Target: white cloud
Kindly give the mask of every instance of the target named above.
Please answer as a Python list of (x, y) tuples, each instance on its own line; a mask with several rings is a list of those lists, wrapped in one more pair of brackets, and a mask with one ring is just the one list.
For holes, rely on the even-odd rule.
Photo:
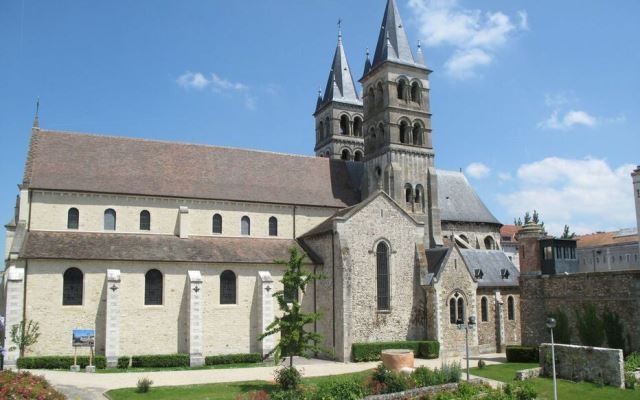
[(512, 180), (512, 176), (510, 173), (506, 172), (501, 172), (499, 173), (498, 174), (498, 179), (503, 182), (509, 181)]
[(465, 168), (465, 173), (473, 178), (482, 179), (488, 177), (490, 173), (491, 169), (483, 163), (478, 162), (474, 162), (470, 164)]
[(537, 125), (541, 128), (556, 130), (568, 130), (577, 125), (581, 125), (587, 127), (595, 127), (598, 123), (598, 119), (587, 112), (582, 110), (571, 110), (567, 112), (560, 118), (558, 110), (554, 110), (548, 118)]
[(535, 162), (520, 166), (517, 171), (517, 186), (513, 192), (498, 194), (498, 201), (505, 207), (507, 212), (514, 217), (521, 216), (527, 211), (537, 209), (549, 232), (556, 235), (561, 234), (564, 224), (568, 224), (574, 232), (581, 234), (602, 230), (613, 230), (625, 227), (635, 226), (635, 216), (632, 183), (630, 175), (634, 168), (633, 164), (624, 164), (615, 168), (609, 165), (606, 160), (588, 158), (579, 160), (551, 157)]
[(476, 67), (490, 64), (495, 56), (496, 50), (507, 42), (515, 32), (528, 29), (527, 15), (525, 11), (518, 12), (518, 21), (515, 25), (512, 18), (501, 12), (483, 12), (477, 9), (465, 9), (459, 6), (457, 0), (409, 0), (409, 5), (419, 26), (419, 33), (427, 46), (450, 46), (454, 48), (454, 53), (445, 63), (445, 71), (454, 78), (465, 79), (474, 76)]
[(208, 88), (214, 92), (219, 93), (244, 93), (244, 104), (247, 109), (251, 110), (255, 110), (256, 102), (256, 97), (250, 94), (250, 88), (245, 84), (238, 82), (233, 82), (221, 77), (215, 73), (210, 73), (207, 78), (203, 73), (187, 71), (176, 80), (178, 85), (186, 89), (204, 90)]
[(177, 79), (177, 83), (184, 88), (191, 88), (200, 90), (205, 88), (209, 85), (209, 81), (203, 74), (199, 73), (193, 73), (188, 71), (182, 75)]

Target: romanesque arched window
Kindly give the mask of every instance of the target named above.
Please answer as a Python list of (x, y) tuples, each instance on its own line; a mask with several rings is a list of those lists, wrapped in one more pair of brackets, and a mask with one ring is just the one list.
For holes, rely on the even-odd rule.
[(369, 111), (373, 110), (374, 107), (376, 103), (375, 94), (373, 87), (370, 87), (368, 93), (368, 100), (367, 102)]
[(485, 248), (491, 250), (491, 249), (495, 249), (495, 242), (492, 236), (487, 236), (486, 238), (485, 236), (484, 242)]
[(398, 81), (397, 88), (397, 98), (400, 99), (406, 99), (407, 84), (405, 80), (403, 79), (402, 79)]
[(349, 119), (346, 115), (342, 115), (340, 118), (340, 131), (341, 135), (348, 135), (349, 133)]
[(377, 283), (377, 310), (390, 310), (390, 285), (389, 262), (389, 249), (386, 243), (380, 242), (376, 248)]
[(457, 313), (458, 321), (465, 321), (465, 308), (464, 299), (460, 296), (457, 300)]
[(422, 185), (418, 184), (415, 189), (414, 202), (420, 206), (421, 209), (424, 202), (424, 193)]
[(77, 268), (68, 268), (63, 275), (63, 305), (82, 305), (83, 291), (83, 273)]
[(384, 125), (382, 122), (378, 124), (378, 129), (379, 141), (384, 141)]
[(146, 210), (144, 210), (140, 212), (139, 221), (139, 229), (141, 230), (150, 231), (151, 219), (150, 212)]
[(507, 306), (508, 320), (515, 320), (515, 310), (514, 299), (512, 296), (508, 296), (507, 301)]
[(212, 218), (212, 233), (215, 234), (221, 234), (222, 232), (222, 216), (219, 214), (214, 214)]
[(220, 276), (220, 304), (236, 304), (236, 277), (235, 273), (229, 270), (225, 270)]
[(241, 220), (241, 234), (244, 235), (250, 235), (250, 220), (248, 216), (243, 216)]
[(420, 101), (420, 84), (419, 86), (418, 82), (413, 82), (411, 86), (411, 101), (419, 103)]
[(481, 299), (481, 321), (484, 322), (488, 321), (488, 302), (487, 298), (483, 296)]
[(319, 122), (318, 131), (318, 140), (320, 140), (324, 139), (325, 132), (324, 129), (324, 125), (323, 121), (321, 121)]
[(104, 230), (115, 230), (116, 228), (116, 214), (115, 210), (111, 209), (108, 209), (104, 211)]
[(150, 269), (145, 275), (145, 305), (162, 305), (163, 289), (163, 278), (162, 274), (159, 270), (155, 269)]
[(278, 234), (278, 221), (276, 217), (273, 216), (269, 218), (269, 236), (277, 236)]
[(412, 184), (407, 183), (405, 186), (405, 202), (408, 203), (412, 203), (413, 199), (413, 189), (411, 185)]
[(325, 132), (324, 136), (329, 138), (331, 130), (331, 126), (329, 117), (326, 117), (325, 120)]
[(362, 127), (362, 118), (358, 117), (356, 117), (354, 118), (353, 127), (353, 132), (354, 136), (358, 137), (362, 137), (363, 136)]
[(377, 106), (379, 109), (383, 107), (384, 103), (383, 100), (383, 96), (384, 92), (383, 87), (381, 82), (378, 82), (377, 84), (376, 97), (377, 102)]
[(343, 149), (341, 153), (341, 159), (346, 161), (350, 160), (350, 153), (348, 149)]
[(79, 227), (79, 210), (76, 208), (71, 208), (68, 210), (67, 227), (69, 229), (78, 229)]
[(451, 324), (455, 324), (464, 323), (465, 319), (465, 305), (463, 296), (458, 292), (456, 291), (450, 299), (449, 301), (450, 321)]
[(354, 156), (354, 161), (362, 161), (363, 157), (362, 152), (360, 151), (355, 151)]
[(413, 126), (412, 132), (413, 144), (416, 145), (422, 145), (423, 141), (422, 138), (423, 134), (423, 130), (420, 124), (416, 122)]
[(399, 138), (401, 143), (410, 143), (410, 138), (409, 140), (410, 134), (410, 129), (409, 124), (405, 121), (401, 121), (399, 129), (400, 131), (400, 138)]

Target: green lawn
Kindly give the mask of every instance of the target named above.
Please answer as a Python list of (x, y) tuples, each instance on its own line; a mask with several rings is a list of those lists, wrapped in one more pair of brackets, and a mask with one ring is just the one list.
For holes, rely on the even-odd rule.
[[(585, 382), (579, 383), (563, 380), (558, 380), (558, 399), (565, 399), (594, 400), (640, 400), (640, 390), (624, 390), (606, 386), (602, 387), (596, 384)], [(517, 370), (532, 368), (537, 367), (537, 363), (533, 364), (525, 363), (507, 363), (505, 364), (491, 365), (486, 367), (481, 370), (477, 368), (472, 368), (470, 372), (473, 375), (484, 377), (505, 382), (513, 381)], [(549, 378), (535, 378), (530, 380), (537, 391), (540, 400), (553, 400), (553, 380)]]
[[(131, 399), (138, 400), (172, 399), (191, 400), (234, 400), (237, 395), (253, 391), (264, 390), (268, 392), (276, 388), (275, 384), (263, 381), (246, 381), (248, 382), (226, 383), (182, 386), (152, 387), (149, 393), (143, 394), (136, 393), (135, 388), (119, 389), (110, 391), (106, 394), (113, 400), (127, 400)], [(371, 373), (371, 371), (363, 371), (363, 372), (341, 375), (307, 378), (303, 380), (304, 384), (311, 385), (316, 385), (331, 380), (342, 377), (352, 377), (357, 376), (363, 379)]]

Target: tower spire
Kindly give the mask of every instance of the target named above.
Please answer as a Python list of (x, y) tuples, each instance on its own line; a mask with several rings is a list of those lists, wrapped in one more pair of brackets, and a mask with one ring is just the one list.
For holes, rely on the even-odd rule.
[(424, 57), (421, 46), (421, 42), (422, 41), (418, 40), (417, 45), (417, 49), (415, 59), (415, 63), (420, 65), (425, 66), (425, 62)]
[(364, 69), (363, 76), (367, 75), (367, 73), (371, 70), (372, 64), (371, 64), (369, 48), (366, 48), (366, 55)]
[(39, 96), (37, 99), (36, 105), (36, 109), (34, 119), (33, 121), (32, 128), (39, 128)]
[(343, 45), (341, 27), (342, 20), (338, 20), (338, 41), (331, 67), (324, 94), (323, 103), (331, 101), (336, 101), (359, 104), (361, 103), (350, 69)]
[[(388, 0), (380, 31), (372, 66), (374, 67), (383, 62), (388, 60), (393, 59), (402, 63), (415, 64), (412, 52), (408, 42), (407, 36), (403, 26), (402, 20), (397, 7), (396, 0)], [(391, 49), (387, 49), (390, 45)]]

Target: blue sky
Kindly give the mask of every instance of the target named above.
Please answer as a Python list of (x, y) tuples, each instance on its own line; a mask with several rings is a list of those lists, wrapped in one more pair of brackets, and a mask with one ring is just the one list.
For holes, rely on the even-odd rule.
[[(362, 71), (366, 47), (374, 48), (386, 0), (144, 1), (14, 1), (0, 2), (0, 144), (2, 149), (0, 187), (0, 218), (9, 221), (23, 169), (36, 98), (41, 98), (40, 119), (42, 128), (132, 136), (312, 155), (314, 142), (313, 112), (318, 88), (324, 87), (337, 38), (336, 21), (341, 17), (346, 51), (353, 71)], [(527, 210), (538, 209), (552, 233), (557, 233), (566, 222), (579, 233), (635, 226), (633, 195), (629, 172), (640, 160), (640, 39), (640, 2), (634, 0), (602, 1), (545, 1), (397, 0), (411, 43), (421, 39), (427, 63), (434, 72), (430, 77), (436, 166), (445, 169), (462, 169), (494, 214), (506, 224)], [(202, 76), (196, 85), (185, 84), (185, 77)]]

